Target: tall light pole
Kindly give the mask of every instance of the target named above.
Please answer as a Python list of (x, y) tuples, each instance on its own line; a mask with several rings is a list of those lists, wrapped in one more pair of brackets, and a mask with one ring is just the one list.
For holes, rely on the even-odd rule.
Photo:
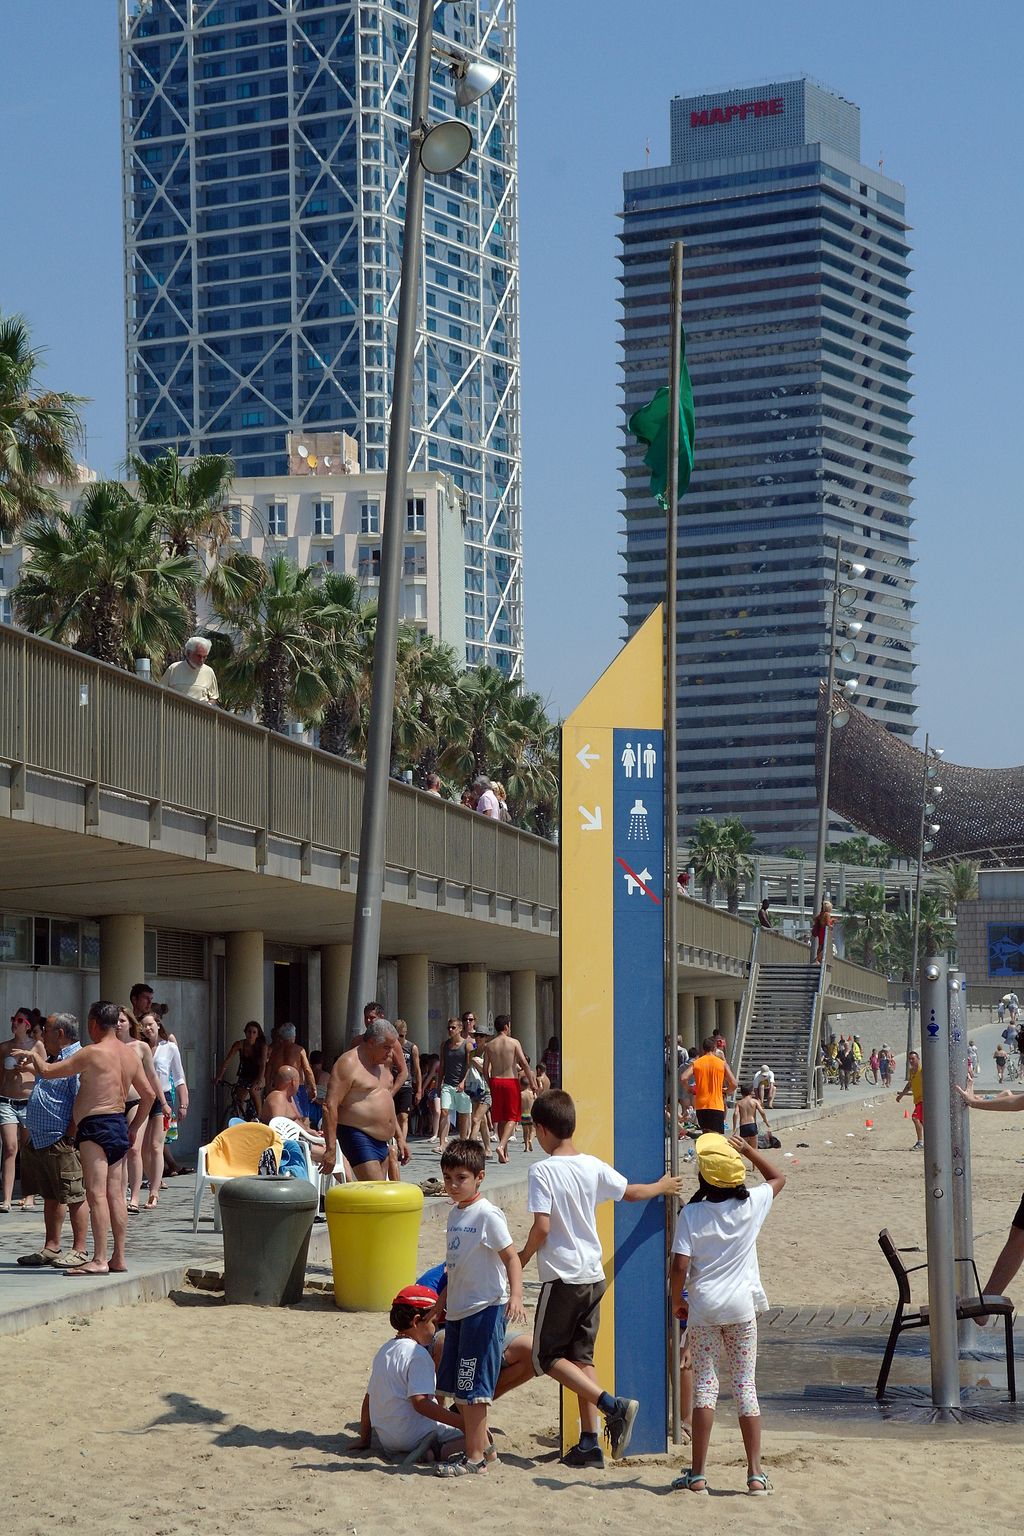
[[(853, 639), (863, 627), (858, 622), (842, 621), (846, 636), (837, 653), (837, 642), (841, 610), (850, 610), (857, 599), (853, 588), (841, 585), (840, 576), (843, 565), (851, 576), (858, 578), (865, 574), (866, 568), (863, 564), (842, 561), (842, 539), (838, 535), (836, 539), (826, 693), (827, 707), (818, 814), (814, 893), (814, 911), (819, 913), (824, 893), (824, 873), (828, 820), (828, 806), (832, 736), (833, 729), (843, 727), (849, 718), (848, 713), (833, 708), (836, 656), (848, 666), (856, 660), (857, 652)], [(857, 690), (857, 681), (850, 679), (843, 684), (843, 691), (850, 697)]]
[(936, 812), (934, 801), (942, 796), (942, 786), (934, 783), (939, 768), (932, 758), (940, 758), (945, 754), (941, 748), (930, 748), (930, 738), (926, 732), (921, 784), (921, 793), (912, 933), (912, 954), (908, 1000), (907, 1042), (906, 1049), (908, 1057), (914, 1046), (915, 1007), (918, 966), (923, 866), (924, 857), (934, 846), (928, 835), (940, 831), (939, 824), (930, 819)]
[[(415, 71), (409, 135), (409, 152), (392, 401), (388, 448), (372, 690), (368, 730), (351, 968), (346, 1021), (348, 1039), (362, 1032), (364, 1002), (376, 996), (386, 849), (386, 831), (396, 674), (396, 662), (419, 279), (421, 261), (423, 184), (425, 173), (448, 174), (466, 160), (474, 144), (468, 125), (451, 119), (427, 126), (432, 57), (434, 0), (419, 0)], [(469, 105), (492, 87), (500, 73), (492, 66), (481, 66), (445, 50), (443, 56), (460, 82), (457, 94), (460, 105)]]

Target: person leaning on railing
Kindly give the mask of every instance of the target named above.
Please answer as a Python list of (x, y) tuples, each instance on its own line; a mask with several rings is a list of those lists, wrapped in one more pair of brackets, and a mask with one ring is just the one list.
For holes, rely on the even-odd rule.
[(215, 672), (205, 661), (211, 650), (211, 641), (199, 636), (193, 636), (185, 642), (182, 659), (170, 665), (166, 670), (161, 680), (162, 684), (192, 701), (215, 704), (219, 701), (219, 689)]
[(816, 963), (820, 964), (825, 954), (826, 944), (830, 944), (834, 919), (832, 915), (832, 903), (826, 898), (814, 919), (811, 930), (811, 938), (812, 948), (816, 947)]

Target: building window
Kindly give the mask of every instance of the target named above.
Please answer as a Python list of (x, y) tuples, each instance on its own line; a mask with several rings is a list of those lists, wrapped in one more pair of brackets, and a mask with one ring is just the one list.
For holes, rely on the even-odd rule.
[(366, 535), (376, 535), (380, 533), (380, 503), (375, 501), (360, 503), (360, 533)]
[(408, 532), (426, 532), (426, 497), (415, 496), (407, 498), (406, 511), (406, 526)]
[(357, 573), (360, 583), (379, 580), (380, 570), (380, 548), (363, 547), (358, 550), (357, 565)]
[(287, 523), (287, 504), (279, 502), (269, 504), (267, 512), (267, 524), (268, 536), (278, 538), (285, 536)]
[(404, 546), (403, 574), (407, 577), (425, 577), (427, 573), (426, 568), (426, 549), (422, 544)]
[(241, 520), (241, 506), (238, 504), (231, 504), (228, 508), (228, 514), (230, 531), (232, 538), (240, 538), (242, 533)]
[(313, 503), (314, 530), (314, 537), (332, 537), (334, 532), (333, 519), (333, 500), (318, 500)]

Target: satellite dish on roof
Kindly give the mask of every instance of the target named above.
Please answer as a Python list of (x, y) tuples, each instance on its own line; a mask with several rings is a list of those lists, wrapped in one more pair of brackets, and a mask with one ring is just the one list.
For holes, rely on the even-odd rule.
[(323, 460), (324, 466), (329, 468), (332, 464), (332, 458), (326, 455)]
[(300, 457), (304, 459), (308, 458), (308, 449), (303, 443), (297, 446), (297, 452)]
[(317, 457), (311, 454), (307, 454), (307, 462), (309, 467), (313, 468), (317, 467), (318, 461)]

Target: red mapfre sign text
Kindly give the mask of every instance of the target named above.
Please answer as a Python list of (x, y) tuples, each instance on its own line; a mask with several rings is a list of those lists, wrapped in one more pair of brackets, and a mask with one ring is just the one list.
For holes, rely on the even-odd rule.
[(716, 107), (697, 112), (691, 112), (691, 128), (720, 124), (727, 124), (735, 118), (745, 121), (749, 117), (758, 118), (771, 115), (779, 115), (783, 113), (785, 104), (783, 98), (773, 98), (722, 107)]

